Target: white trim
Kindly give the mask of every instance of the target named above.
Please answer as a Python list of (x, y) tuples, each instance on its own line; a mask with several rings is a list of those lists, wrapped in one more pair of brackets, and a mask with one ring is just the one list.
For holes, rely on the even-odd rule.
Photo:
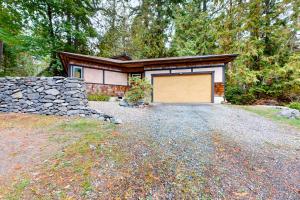
[(147, 71), (166, 70), (173, 69), (181, 69), (198, 68), (203, 68), (218, 67), (222, 67), (226, 64), (224, 63), (219, 63), (217, 64), (200, 64), (193, 66), (177, 66), (161, 67), (144, 67), (144, 70)]
[(81, 75), (80, 79), (83, 79), (84, 75), (83, 74), (83, 67), (74, 65), (71, 65), (71, 76), (74, 77), (74, 71), (76, 68), (81, 70), (80, 76)]
[(142, 74), (140, 73), (131, 73), (131, 77), (137, 77), (142, 78)]
[(222, 104), (220, 103), (224, 102), (224, 97), (216, 96), (214, 96), (214, 103), (217, 104)]

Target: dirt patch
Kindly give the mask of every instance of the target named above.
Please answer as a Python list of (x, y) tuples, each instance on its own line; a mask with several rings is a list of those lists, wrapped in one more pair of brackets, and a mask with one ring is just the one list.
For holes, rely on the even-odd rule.
[(215, 153), (211, 163), (206, 169), (205, 174), (209, 181), (209, 192), (214, 199), (219, 199), (225, 197), (230, 197), (233, 199), (276, 199), (298, 199), (299, 175), (299, 170), (300, 164), (296, 155), (287, 157), (279, 153), (277, 154), (272, 153), (269, 146), (262, 147), (259, 154), (249, 151), (238, 144), (225, 138), (219, 134), (214, 134), (212, 138), (215, 148)]
[[(7, 137), (10, 141), (14, 140), (21, 144), (17, 148), (20, 153), (20, 159), (14, 159), (11, 163), (9, 158), (4, 158), (8, 168), (4, 171), (10, 170), (11, 175), (15, 173), (11, 181), (4, 179), (5, 184), (0, 190), (0, 198), (9, 199), (63, 199), (69, 197), (73, 197), (76, 199), (81, 199), (88, 196), (92, 188), (91, 181), (91, 177), (93, 177), (92, 169), (100, 165), (102, 157), (111, 155), (118, 156), (117, 151), (101, 151), (99, 147), (106, 144), (106, 140), (112, 140), (118, 136), (118, 133), (114, 132), (114, 125), (97, 120), (81, 118), (58, 118), (51, 123), (47, 123), (47, 127), (31, 129), (31, 127), (23, 126), (21, 122), (18, 126), (24, 127), (19, 131), (25, 131), (22, 135), (15, 134), (11, 137)], [(28, 116), (36, 119), (29, 119), (33, 121), (35, 125), (42, 123), (45, 116)], [(12, 162), (19, 162), (22, 167), (14, 168)], [(31, 151), (27, 151), (28, 145), (33, 146)], [(8, 153), (13, 149), (10, 147), (4, 152)], [(16, 118), (10, 116), (12, 121)], [(49, 117), (50, 122), (52, 117)]]
[(70, 137), (70, 133), (66, 132), (55, 131), (53, 128), (64, 121), (69, 120), (61, 117), (53, 117), (37, 115), (21, 114), (1, 114), (0, 117), (0, 160), (0, 185), (8, 184), (17, 179), (20, 174), (29, 170), (34, 166), (43, 162), (59, 150), (76, 138), (76, 134)]
[(254, 103), (254, 105), (273, 105), (276, 106), (281, 104), (277, 101), (273, 99), (258, 99), (260, 100), (256, 100)]

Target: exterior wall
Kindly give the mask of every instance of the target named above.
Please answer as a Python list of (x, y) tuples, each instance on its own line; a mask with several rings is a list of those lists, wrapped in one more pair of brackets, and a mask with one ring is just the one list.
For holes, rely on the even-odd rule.
[(87, 61), (72, 60), (72, 58), (69, 62), (69, 65), (82, 66), (80, 67), (89, 68), (94, 68), (103, 70), (120, 71), (121, 73), (122, 69), (119, 67), (108, 65), (95, 63)]
[[(224, 75), (225, 75), (224, 71), (224, 67), (220, 66), (216, 67), (203, 67), (199, 68), (193, 67), (193, 72), (198, 72), (213, 71), (214, 73), (214, 103), (221, 103), (223, 100), (224, 102), (224, 85), (225, 79)], [(151, 81), (151, 75), (154, 74), (169, 74), (170, 72), (170, 70), (168, 69), (166, 70), (159, 70), (149, 71), (145, 71), (145, 77), (149, 80)], [(171, 74), (174, 73), (190, 73), (192, 72), (191, 68), (187, 68), (189, 69), (171, 69)]]
[(122, 85), (127, 86), (128, 84), (128, 74), (126, 73), (115, 72), (109, 71), (105, 71), (104, 83), (106, 84), (117, 85)]
[(214, 83), (214, 103), (220, 103), (224, 101), (224, 92), (225, 88), (224, 83)]
[(224, 83), (214, 83), (214, 90), (215, 96), (224, 96)]
[[(96, 69), (86, 67), (77, 65), (78, 67), (82, 67), (83, 71), (83, 78), (86, 83), (106, 84), (117, 85), (123, 85), (127, 86), (128, 84), (128, 75), (127, 73), (111, 71), (106, 70)], [(72, 77), (72, 73), (69, 73), (69, 76)], [(70, 72), (72, 70), (71, 66), (70, 68)], [(103, 75), (103, 70), (104, 72), (104, 78)]]
[(172, 68), (171, 73), (187, 73), (191, 72), (191, 69), (173, 69)]
[(84, 80), (85, 82), (94, 83), (101, 83), (102, 85), (103, 81), (103, 70), (102, 70), (87, 68), (82, 69), (84, 70)]
[[(83, 71), (84, 79), (87, 85), (87, 93), (104, 93), (113, 96), (124, 96), (125, 92), (129, 89), (128, 82), (128, 74), (126, 73), (117, 72), (104, 70), (104, 78), (103, 75), (103, 70), (94, 69), (83, 67)], [(165, 69), (161, 70), (145, 71), (145, 76), (150, 82), (152, 74), (169, 74), (171, 70), (171, 73), (186, 73), (197, 72), (214, 71), (214, 102), (216, 103), (224, 101), (224, 83), (225, 79), (224, 74), (224, 67), (220, 66), (221, 67), (207, 67), (197, 68), (193, 65), (193, 71), (192, 68), (183, 69)]]
[(151, 80), (151, 75), (154, 74), (169, 73), (170, 73), (170, 70), (157, 70), (153, 71), (145, 71), (145, 76), (150, 82)]
[(86, 83), (87, 91), (87, 93), (103, 93), (108, 95), (113, 96), (123, 97), (126, 91), (128, 91), (129, 87), (130, 86), (114, 85), (108, 85), (100, 84), (90, 83)]
[(217, 104), (222, 104), (220, 103), (224, 102), (224, 97), (216, 97), (215, 95), (214, 99), (214, 103)]
[[(199, 72), (212, 71), (216, 72), (214, 74), (214, 82), (224, 82), (224, 73), (223, 69), (225, 69), (221, 66), (219, 67), (209, 67), (193, 68), (193, 72)], [(161, 70), (149, 71), (145, 71), (145, 77), (151, 80), (151, 75), (153, 74), (170, 73), (170, 70), (168, 69), (166, 70)], [(191, 68), (187, 68), (189, 69), (171, 69), (171, 73), (187, 73), (191, 72)]]
[(223, 67), (207, 67), (203, 68), (194, 68), (193, 71), (194, 72), (212, 71), (216, 72), (214, 74), (215, 78), (214, 81), (217, 82), (222, 82), (224, 81), (223, 77), (224, 73), (223, 71)]

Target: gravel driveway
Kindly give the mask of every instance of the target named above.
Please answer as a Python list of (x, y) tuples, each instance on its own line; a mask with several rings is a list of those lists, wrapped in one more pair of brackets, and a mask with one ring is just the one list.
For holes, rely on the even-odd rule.
[[(132, 144), (125, 144), (130, 145), (131, 151), (138, 155), (137, 157), (150, 157), (150, 151), (154, 151), (157, 162), (169, 162), (168, 167), (160, 173), (166, 173), (162, 186), (165, 194), (161, 195), (161, 189), (153, 189), (152, 195), (169, 199), (195, 198), (230, 199), (300, 199), (300, 131), (291, 127), (275, 123), (267, 119), (235, 107), (220, 105), (156, 105), (146, 108), (123, 108), (112, 102), (90, 102), (91, 107), (120, 118), (123, 122), (118, 128), (120, 132), (132, 138)], [(150, 148), (135, 147), (134, 142), (138, 140), (149, 143)], [(132, 161), (132, 165), (136, 165), (137, 161)], [(171, 181), (168, 177), (174, 177)]]

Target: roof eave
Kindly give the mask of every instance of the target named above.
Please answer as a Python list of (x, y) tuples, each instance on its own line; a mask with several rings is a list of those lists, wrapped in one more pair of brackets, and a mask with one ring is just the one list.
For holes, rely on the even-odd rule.
[(209, 62), (222, 63), (226, 64), (234, 60), (238, 55), (239, 54), (228, 54), (216, 55), (200, 56), (196, 56), (178, 57), (149, 59), (135, 60), (131, 60), (127, 61), (119, 60), (108, 58), (97, 57), (71, 53), (67, 52), (59, 52), (59, 56), (66, 70), (67, 70), (67, 65), (66, 60), (68, 59), (81, 60), (93, 62), (99, 64), (112, 65), (112, 66), (129, 68), (142, 67), (146, 67), (150, 65), (162, 65), (171, 64), (178, 63), (176, 64), (182, 63), (186, 63), (201, 62), (205, 63)]
[(131, 68), (132, 67), (146, 67), (150, 65), (161, 65), (172, 64), (191, 63), (195, 63), (200, 62), (207, 63), (226, 64), (234, 60), (238, 55), (239, 54), (232, 54), (221, 57), (223, 56), (217, 57), (219, 56), (213, 57), (206, 57), (208, 58), (200, 57), (194, 57), (178, 58), (174, 57), (173, 59), (162, 60), (148, 59), (149, 60), (126, 61), (122, 63), (123, 66)]
[(60, 57), (62, 58), (67, 57), (71, 59), (78, 60), (92, 61), (96, 63), (103, 64), (107, 64), (116, 66), (120, 66), (121, 63), (123, 63), (119, 61), (121, 60), (109, 59), (110, 58), (93, 57), (82, 55), (69, 53), (67, 52), (59, 52)]

